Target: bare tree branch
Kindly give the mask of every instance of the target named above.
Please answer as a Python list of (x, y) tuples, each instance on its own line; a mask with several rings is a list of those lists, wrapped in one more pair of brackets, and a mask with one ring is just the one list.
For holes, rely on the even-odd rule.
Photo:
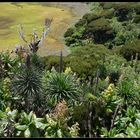
[(45, 39), (50, 30), (50, 26), (53, 20), (54, 19), (50, 19), (46, 18), (45, 21), (45, 26), (42, 33), (42, 36), (41, 36), (39, 45), (41, 45)]
[(21, 24), (20, 23), (19, 34), (20, 36), (23, 41), (27, 43), (28, 47), (29, 47), (31, 52), (36, 53), (38, 51), (39, 47), (43, 42), (45, 40), (46, 36), (49, 32), (50, 30), (50, 26), (53, 20), (54, 19), (50, 19), (46, 18), (45, 21), (45, 26), (42, 33), (41, 37), (39, 39), (37, 32), (36, 34), (35, 29), (33, 30), (31, 40), (29, 41), (26, 40), (24, 34), (23, 28)]
[(27, 41), (24, 36), (23, 26), (20, 24), (19, 27), (19, 34), (22, 40), (27, 43)]

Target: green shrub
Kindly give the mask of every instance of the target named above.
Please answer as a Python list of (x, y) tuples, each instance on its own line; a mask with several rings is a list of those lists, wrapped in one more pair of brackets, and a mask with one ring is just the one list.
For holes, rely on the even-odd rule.
[(83, 18), (79, 20), (75, 25), (75, 27), (79, 28), (77, 27), (81, 26), (84, 26), (87, 22), (87, 20)]
[(85, 19), (87, 22), (88, 23), (94, 20), (96, 20), (100, 18), (102, 16), (98, 15), (97, 15), (93, 13), (88, 13), (84, 15), (82, 19)]
[(138, 23), (140, 22), (140, 15), (136, 15), (134, 18), (133, 22)]
[(119, 17), (118, 18), (118, 21), (122, 21), (120, 22), (127, 20), (129, 20), (128, 14), (130, 13), (128, 12), (132, 12), (132, 8), (131, 4), (127, 3), (120, 3), (122, 4), (118, 4), (114, 7), (115, 11), (115, 16)]
[[(91, 17), (92, 17), (91, 20), (88, 21), (91, 22), (92, 21), (103, 17), (109, 19), (113, 17), (114, 15), (114, 10), (112, 6), (111, 8), (107, 9), (103, 9), (99, 14), (99, 11), (96, 15), (95, 12), (92, 12), (91, 15), (88, 16)], [(84, 16), (83, 15), (83, 17), (84, 17)], [(95, 17), (95, 18), (94, 19), (94, 17)], [(89, 19), (90, 19), (90, 18), (89, 18)]]
[(40, 128), (41, 130), (43, 126), (44, 128), (43, 118), (37, 118), (36, 114), (32, 113), (34, 112), (32, 110), (28, 115), (26, 112), (22, 111), (20, 115), (19, 113), (19, 119), (18, 123), (15, 123), (15, 136), (20, 137), (30, 138), (31, 137), (41, 137)]
[(140, 60), (140, 40), (135, 40), (132, 42), (128, 43), (120, 49), (120, 53), (124, 58), (128, 60), (128, 61), (132, 59), (132, 56), (134, 60), (136, 56), (137, 53), (137, 56), (138, 54), (137, 59)]
[(82, 45), (83, 34), (85, 31), (85, 26), (84, 25), (82, 26), (78, 25), (80, 24), (80, 20), (79, 22), (76, 26), (78, 27), (76, 28), (75, 29), (73, 33), (71, 33), (71, 29), (73, 28), (70, 28), (67, 30), (65, 36), (64, 34), (66, 45), (68, 46), (72, 46), (70, 47), (75, 46)]
[(91, 2), (89, 5), (90, 10), (96, 14), (100, 14), (103, 10), (103, 9), (102, 5), (98, 2)]
[(109, 31), (111, 27), (109, 26), (109, 22), (104, 18), (99, 18), (101, 19), (93, 20), (92, 21), (88, 23), (88, 24), (89, 29), (91, 27), (93, 31), (100, 30), (100, 29), (104, 30), (108, 30), (109, 28)]
[(19, 63), (19, 58), (17, 57), (13, 57), (11, 56), (10, 51), (5, 51), (7, 52), (1, 52), (0, 55), (0, 78), (4, 78), (8, 76), (10, 77), (14, 72), (15, 71), (17, 70), (17, 67)]
[(10, 87), (10, 82), (11, 82), (9, 78), (5, 78), (4, 80), (0, 82), (0, 110), (4, 110), (3, 111), (7, 108), (6, 107), (10, 105), (11, 96)]
[(65, 58), (65, 62), (67, 67), (71, 67), (72, 71), (76, 72), (77, 74), (81, 76), (85, 75), (86, 76), (91, 75), (89, 76), (94, 75), (95, 75), (95, 70), (96, 72), (97, 68), (102, 61), (102, 57), (105, 55), (107, 55), (111, 54), (108, 49), (107, 49), (102, 45), (89, 45), (91, 46), (86, 46), (80, 49), (75, 50), (72, 54)]
[(114, 37), (114, 33), (112, 29), (112, 28), (109, 23), (105, 18), (102, 18), (95, 20), (91, 22), (87, 25), (85, 34), (86, 34), (90, 36), (91, 36), (95, 43), (102, 44), (108, 41), (109, 40), (113, 39), (115, 36)]
[(105, 9), (110, 9), (115, 6), (115, 3), (113, 2), (101, 2), (101, 4), (104, 10)]
[(76, 43), (76, 39), (72, 37), (67, 37), (65, 40), (67, 46), (69, 46)]
[(113, 17), (114, 15), (114, 9), (111, 9), (109, 10), (104, 11), (100, 14), (103, 14), (104, 17), (109, 19)]
[[(74, 31), (65, 39), (66, 41), (66, 45), (68, 46), (75, 47), (79, 45), (83, 45), (83, 41), (81, 40), (91, 40), (92, 43), (100, 44), (104, 44), (106, 46), (111, 49), (114, 46), (119, 46), (124, 44), (128, 41), (138, 37), (138, 28), (137, 24), (139, 20), (139, 16), (137, 11), (139, 6), (138, 6), (134, 3), (130, 4), (126, 2), (119, 4), (121, 3), (115, 2), (111, 2), (113, 3), (90, 3), (91, 9), (91, 13), (88, 13), (83, 16), (75, 25), (75, 31), (71, 29), (67, 30)], [(85, 26), (85, 29), (81, 33), (78, 31), (80, 26), (80, 28)], [(115, 18), (113, 17), (117, 18), (112, 23), (112, 20)], [(134, 27), (129, 27), (131, 23)], [(78, 36), (77, 32), (78, 33), (80, 34)]]
[[(45, 138), (77, 138), (79, 133), (78, 134), (79, 128), (79, 124), (77, 122), (71, 126), (68, 125), (68, 122), (70, 118), (66, 117), (62, 117), (60, 121), (60, 119), (56, 119), (56, 116), (55, 118), (50, 115), (47, 114), (46, 117), (46, 121), (45, 121), (47, 125), (46, 124), (45, 133)], [(61, 109), (60, 106), (59, 108)], [(61, 113), (61, 110), (60, 111)]]
[(136, 14), (140, 14), (140, 3), (139, 2), (135, 3), (137, 2), (133, 3), (133, 5), (132, 6), (136, 13)]
[(48, 56), (43, 59), (45, 59), (46, 67), (47, 70), (51, 70), (53, 66), (57, 72), (58, 70), (59, 72), (59, 68), (60, 58), (59, 56)]
[[(63, 68), (65, 69), (67, 67), (71, 67), (72, 71), (76, 72), (79, 76), (83, 76), (94, 75), (96, 70), (100, 63), (102, 63), (102, 57), (105, 55), (110, 55), (111, 53), (105, 46), (101, 45), (88, 45), (84, 47), (80, 47), (77, 49), (73, 50), (72, 54), (69, 55), (65, 57), (63, 57)], [(60, 58), (57, 56), (49, 56), (45, 58), (46, 60), (46, 67), (49, 71), (53, 67), (57, 70), (55, 71), (59, 71), (59, 64)]]
[(109, 42), (114, 45), (112, 46), (116, 47), (116, 46), (118, 47), (127, 43), (128, 42), (129, 42), (135, 39), (138, 39), (140, 33), (139, 30), (138, 24), (134, 23), (133, 20), (123, 22), (119, 22), (115, 16), (114, 19), (113, 17), (110, 21), (110, 24), (113, 29), (113, 30), (115, 33), (115, 38)]
[(68, 37), (73, 35), (72, 34), (75, 32), (75, 28), (74, 27), (72, 28), (73, 27), (69, 28), (68, 29), (64, 34), (64, 37)]

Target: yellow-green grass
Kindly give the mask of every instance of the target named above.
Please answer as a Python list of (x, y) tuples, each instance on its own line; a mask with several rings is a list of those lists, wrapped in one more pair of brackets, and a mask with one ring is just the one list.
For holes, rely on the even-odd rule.
[(18, 28), (19, 24), (22, 24), (24, 28), (25, 34), (27, 36), (28, 41), (31, 37), (29, 35), (32, 31), (34, 27), (41, 36), (41, 34), (44, 24), (45, 18), (53, 18), (53, 21), (51, 27), (51, 31), (47, 37), (45, 42), (39, 51), (40, 55), (49, 55), (48, 52), (48, 47), (50, 51), (50, 54), (53, 54), (54, 50), (57, 52), (64, 48), (63, 37), (62, 39), (63, 34), (70, 25), (75, 17), (69, 10), (64, 10), (60, 8), (56, 7), (52, 7), (42, 6), (38, 4), (30, 3), (31, 4), (25, 3), (18, 3), (19, 6), (9, 3), (0, 3), (0, 51), (5, 50), (12, 50), (14, 49), (16, 44), (24, 44), (23, 42), (20, 38), (18, 32)]

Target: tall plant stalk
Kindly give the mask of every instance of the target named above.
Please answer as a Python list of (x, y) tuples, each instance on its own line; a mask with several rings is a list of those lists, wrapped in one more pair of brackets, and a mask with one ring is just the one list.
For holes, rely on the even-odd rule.
[(60, 61), (59, 72), (62, 73), (63, 71), (63, 56), (62, 51), (61, 49), (60, 56)]

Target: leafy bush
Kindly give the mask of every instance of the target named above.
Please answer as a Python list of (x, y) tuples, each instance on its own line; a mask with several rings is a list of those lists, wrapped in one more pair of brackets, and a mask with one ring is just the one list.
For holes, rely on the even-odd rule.
[(69, 137), (75, 138), (79, 136), (77, 136), (78, 134), (78, 129), (79, 131), (78, 123), (76, 123), (70, 127), (67, 125), (67, 121), (69, 121), (65, 118), (63, 118), (64, 120), (62, 121), (56, 120), (53, 118), (52, 118), (48, 115), (46, 115), (47, 123), (48, 123), (46, 129), (45, 138), (61, 138), (66, 137), (64, 138)]
[[(67, 107), (64, 103), (64, 101), (61, 102), (63, 103), (58, 103), (53, 113), (49, 114), (47, 114), (41, 118), (38, 118), (34, 112), (32, 110), (29, 114), (23, 111), (20, 113), (16, 110), (11, 111), (10, 108), (6, 108), (5, 112), (0, 111), (0, 115), (1, 119), (0, 122), (1, 126), (0, 133), (0, 137), (23, 137), (28, 138), (35, 137), (33, 138), (42, 137), (50, 138), (59, 137), (78, 137), (78, 132), (79, 130), (78, 123), (73, 124), (70, 126), (68, 125), (69, 117), (68, 115), (65, 115), (65, 109), (67, 109)], [(57, 114), (61, 114), (61, 116), (59, 115)], [(57, 108), (59, 107), (60, 109)]]
[(97, 15), (93, 13), (88, 13), (84, 15), (82, 19), (87, 21), (87, 23), (91, 22), (91, 21), (99, 19), (101, 16), (99, 15)]
[(132, 42), (128, 43), (120, 49), (120, 53), (124, 58), (128, 60), (135, 59), (136, 58), (136, 54), (137, 54), (137, 58), (139, 61), (140, 57), (140, 41), (139, 40), (135, 40)]
[(116, 17), (115, 17), (111, 19), (110, 20), (110, 24), (114, 31), (116, 35), (114, 39), (114, 40), (111, 41), (112, 44), (115, 48), (115, 46), (120, 47), (123, 45), (124, 45), (129, 42), (132, 42), (132, 40), (140, 38), (139, 37), (139, 30), (138, 25), (131, 20), (126, 22), (120, 23), (122, 22), (118, 22)]
[(0, 109), (0, 118), (1, 116), (0, 123), (1, 127), (0, 132), (0, 137), (14, 137), (15, 135), (14, 130), (15, 132), (15, 127), (14, 126), (16, 122), (18, 115), (18, 110), (15, 110), (11, 111), (9, 107), (4, 110), (6, 111), (1, 111)]
[(10, 88), (10, 84), (11, 82), (9, 78), (5, 78), (4, 80), (0, 82), (0, 101), (1, 99), (0, 104), (0, 110), (4, 111), (8, 105), (9, 107), (10, 105), (11, 95)]
[(118, 21), (122, 21), (129, 20), (129, 19), (128, 15), (130, 11), (131, 13), (132, 9), (132, 6), (131, 5), (127, 3), (122, 3), (124, 4), (116, 4), (115, 9), (114, 7), (115, 11), (115, 15), (118, 17)]
[(91, 11), (94, 11), (95, 14), (100, 13), (103, 11), (103, 8), (99, 2), (92, 2), (94, 3), (90, 3), (89, 8), (90, 6)]
[(19, 59), (18, 57), (12, 57), (9, 51), (5, 51), (7, 52), (1, 52), (0, 55), (0, 78), (4, 78), (8, 76), (10, 77), (15, 71), (16, 70), (17, 70)]
[[(55, 67), (56, 70), (59, 71), (59, 69), (60, 57), (58, 56), (48, 56), (43, 59), (45, 59), (46, 69), (51, 70), (53, 66), (54, 67)], [(64, 56), (63, 58), (65, 58)]]
[[(73, 70), (72, 71), (76, 72), (78, 76), (88, 76), (95, 75), (97, 68), (103, 60), (103, 56), (109, 55), (112, 53), (109, 50), (102, 45), (88, 45), (84, 47), (79, 47), (79, 48), (74, 50), (71, 54), (65, 57), (63, 57), (63, 68), (69, 67)], [(49, 56), (45, 58), (46, 62), (46, 68), (50, 71), (53, 66), (58, 72), (59, 68), (60, 58), (57, 56)]]
[(110, 9), (115, 6), (115, 3), (113, 2), (105, 3), (107, 2), (100, 2), (100, 4), (103, 8), (104, 9)]
[[(138, 10), (139, 4), (138, 6), (134, 3), (130, 4), (126, 2), (119, 4), (121, 3), (115, 3), (111, 2), (113, 3), (90, 3), (91, 11), (91, 12), (84, 15), (75, 25), (75, 27), (72, 34), (66, 37), (66, 45), (75, 47), (82, 44), (82, 40), (91, 40), (92, 43), (103, 44), (109, 48), (111, 49), (115, 46), (119, 46), (124, 44), (131, 40), (139, 38), (139, 28), (138, 21), (139, 17)], [(75, 36), (71, 37), (75, 32), (77, 32), (79, 27), (83, 27), (85, 28), (79, 39)], [(70, 45), (72, 44), (77, 44), (75, 45)]]
[[(121, 117), (121, 120), (118, 116), (116, 119), (116, 127), (115, 127), (109, 131), (108, 132), (106, 128), (102, 128), (102, 137), (106, 137), (110, 138), (110, 137), (114, 138), (112, 137), (121, 138), (126, 138), (139, 137), (139, 125), (140, 121), (139, 123), (140, 118), (138, 110), (137, 112), (135, 107), (132, 107), (134, 108), (129, 107), (126, 112), (126, 116), (125, 117)], [(119, 127), (120, 129), (117, 128)]]
[(64, 35), (66, 44), (68, 46), (76, 46), (84, 44), (82, 43), (83, 33), (85, 30), (85, 26), (84, 25), (82, 26), (78, 25), (80, 24), (79, 22), (76, 26), (78, 27), (76, 29), (75, 27), (73, 33), (69, 31), (72, 30), (73, 30), (73, 28), (69, 28), (68, 31), (66, 31)]
[(72, 34), (75, 32), (75, 28), (74, 27), (72, 28), (73, 27), (69, 28), (68, 29), (64, 34), (64, 37), (68, 37), (73, 35)]
[(108, 21), (104, 18), (100, 18), (100, 19), (95, 20), (91, 22), (87, 25), (85, 34), (91, 34), (90, 36), (94, 41), (95, 43), (102, 44), (109, 40), (113, 39), (114, 37), (114, 33)]
[(99, 65), (103, 60), (103, 56), (105, 55), (109, 55), (110, 54), (109, 50), (104, 47), (105, 46), (99, 45), (88, 45), (90, 46), (85, 46), (84, 48), (76, 50), (72, 54), (65, 58), (65, 60), (64, 60), (66, 64), (64, 64), (68, 67), (71, 67), (72, 71), (76, 72), (79, 76), (94, 76)]
[[(75, 27), (78, 27), (76, 28), (83, 26), (87, 24), (87, 20), (83, 18), (84, 19), (80, 19), (75, 25)], [(68, 30), (71, 29), (70, 27)], [(74, 32), (73, 31), (73, 33), (74, 33)], [(70, 35), (69, 34), (69, 36), (70, 36)], [(65, 37), (65, 36), (64, 35), (64, 37)]]
[(136, 14), (138, 14), (139, 16), (140, 12), (140, 3), (136, 2), (138, 3), (133, 3), (132, 7), (135, 9)]
[(66, 102), (65, 101), (64, 99), (63, 101), (58, 103), (53, 111), (54, 112), (48, 115), (47, 113), (45, 120), (45, 121), (47, 124), (45, 129), (46, 133), (45, 131), (45, 136), (46, 138), (51, 137), (78, 137), (79, 125), (77, 122), (71, 125), (68, 124), (70, 123), (68, 123), (70, 120), (68, 113), (69, 115), (69, 110)]
[[(99, 43), (104, 42), (106, 41), (101, 41), (101, 42), (96, 39), (101, 38), (100, 40), (103, 40), (105, 38), (109, 38), (105, 36), (109, 36), (112, 37), (111, 33), (112, 35), (111, 26), (110, 28), (108, 21), (104, 19), (107, 18), (111, 18), (113, 15), (113, 10), (112, 9), (105, 11), (101, 11), (99, 15), (99, 12), (97, 15), (94, 11), (94, 13), (88, 13), (84, 15), (82, 19), (81, 19), (75, 24), (75, 28), (69, 28), (66, 32), (64, 36), (65, 37), (66, 45), (70, 46), (71, 44), (75, 44), (81, 42), (81, 40), (91, 39), (95, 41), (95, 43)], [(100, 31), (102, 32), (99, 37), (98, 31)], [(82, 32), (78, 31), (81, 30), (78, 28), (83, 28)], [(79, 35), (75, 34), (79, 32)], [(102, 36), (102, 34), (106, 34)], [(108, 33), (103, 33), (106, 32)], [(80, 41), (78, 40), (81, 39)]]
[(21, 112), (18, 123), (15, 124), (15, 129), (16, 137), (23, 137), (27, 138), (34, 137), (39, 137), (41, 136), (40, 133), (39, 129), (43, 129), (41, 128), (44, 127), (43, 118), (37, 118), (35, 114), (31, 111), (28, 115), (26, 112)]
[(133, 22), (138, 23), (140, 22), (140, 15), (136, 15), (134, 18)]

